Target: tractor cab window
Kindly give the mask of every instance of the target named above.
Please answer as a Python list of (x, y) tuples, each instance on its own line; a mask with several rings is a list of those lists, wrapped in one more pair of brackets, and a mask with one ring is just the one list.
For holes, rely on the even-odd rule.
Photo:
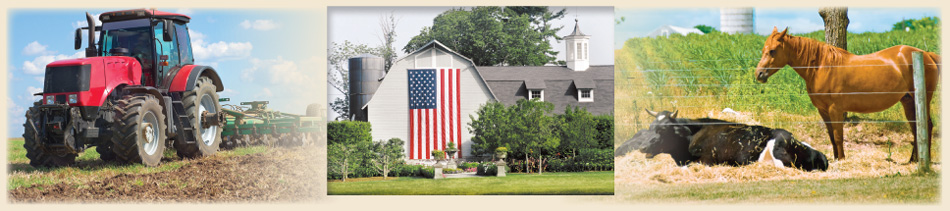
[(148, 81), (154, 69), (156, 55), (151, 44), (154, 40), (148, 20), (144, 19), (139, 19), (135, 20), (131, 20), (112, 22), (108, 22), (103, 24), (99, 42), (101, 56), (127, 56), (135, 58), (141, 64), (143, 73), (143, 82)]
[(189, 34), (187, 26), (183, 23), (177, 22), (175, 24), (178, 42), (181, 51), (180, 52), (181, 55), (180, 60), (181, 65), (187, 65), (194, 64), (194, 61)]
[(154, 31), (155, 43), (154, 41), (158, 61), (157, 76), (165, 76), (171, 69), (180, 67), (180, 57), (179, 53), (178, 40), (177, 36), (172, 36), (172, 40), (167, 42), (163, 40), (163, 34), (164, 22), (160, 20), (156, 20), (153, 27)]

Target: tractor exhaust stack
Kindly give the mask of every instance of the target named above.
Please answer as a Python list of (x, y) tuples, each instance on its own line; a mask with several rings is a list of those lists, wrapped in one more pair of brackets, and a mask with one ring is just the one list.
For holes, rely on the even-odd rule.
[(95, 44), (95, 36), (96, 32), (95, 19), (90, 13), (86, 12), (86, 18), (89, 26), (88, 33), (88, 38), (89, 44), (85, 52), (86, 57), (93, 57), (97, 56), (97, 51), (98, 51)]

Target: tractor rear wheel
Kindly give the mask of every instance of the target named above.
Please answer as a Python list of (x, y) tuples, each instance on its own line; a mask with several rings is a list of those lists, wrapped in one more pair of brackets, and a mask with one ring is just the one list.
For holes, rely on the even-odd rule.
[[(27, 150), (26, 156), (30, 159), (30, 165), (34, 167), (53, 167), (74, 165), (77, 154), (71, 154), (57, 155), (52, 153), (46, 152), (46, 148), (37, 143), (37, 131), (34, 130), (42, 125), (30, 125), (30, 121), (26, 121), (24, 124), (24, 134), (23, 132), (24, 143), (23, 147)], [(35, 106), (30, 108), (29, 109), (26, 114), (26, 118), (35, 123), (39, 123), (41, 117), (39, 111), (34, 107), (38, 104), (34, 104)]]
[(157, 98), (151, 95), (139, 93), (139, 94), (126, 95), (115, 104), (116, 119), (113, 130), (115, 134), (112, 137), (112, 149), (116, 157), (119, 161), (136, 163), (141, 163), (147, 166), (156, 166), (160, 163), (165, 148), (166, 134), (165, 136), (166, 126), (165, 117), (162, 112), (162, 108)]
[(185, 112), (190, 119), (192, 126), (196, 129), (197, 135), (195, 143), (190, 144), (178, 141), (174, 144), (179, 157), (186, 158), (193, 158), (211, 155), (217, 152), (222, 141), (221, 133), (224, 128), (218, 125), (213, 125), (207, 128), (202, 127), (201, 117), (203, 113), (215, 113), (222, 112), (215, 86), (210, 78), (202, 76), (197, 81), (193, 90), (184, 93), (182, 101)]

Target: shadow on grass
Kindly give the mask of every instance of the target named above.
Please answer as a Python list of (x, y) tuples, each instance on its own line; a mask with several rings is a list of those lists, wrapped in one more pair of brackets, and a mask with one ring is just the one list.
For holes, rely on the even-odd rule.
[(871, 122), (880, 122), (880, 127), (890, 132), (894, 132), (901, 133), (910, 131), (909, 124), (902, 121), (908, 121), (904, 118), (898, 119), (871, 118), (854, 115), (849, 115), (845, 117), (846, 126), (854, 126), (860, 123)]

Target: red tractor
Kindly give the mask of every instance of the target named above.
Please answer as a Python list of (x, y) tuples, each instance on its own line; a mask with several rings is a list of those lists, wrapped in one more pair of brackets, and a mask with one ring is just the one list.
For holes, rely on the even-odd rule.
[[(23, 135), (30, 164), (35, 167), (72, 165), (79, 153), (94, 145), (102, 160), (113, 160), (155, 166), (159, 164), (167, 147), (173, 147), (181, 158), (192, 158), (214, 154), (219, 148), (224, 117), (217, 94), (225, 89), (213, 67), (195, 65), (187, 25), (191, 18), (185, 15), (146, 9), (103, 12), (99, 18), (102, 26), (96, 26), (93, 16), (86, 12), (88, 27), (76, 28), (75, 49), (80, 49), (82, 42), (82, 30), (88, 31), (88, 46), (85, 50), (86, 58), (55, 61), (46, 66), (43, 93), (36, 93), (43, 98), (27, 111)], [(97, 31), (99, 39), (96, 43)]]

